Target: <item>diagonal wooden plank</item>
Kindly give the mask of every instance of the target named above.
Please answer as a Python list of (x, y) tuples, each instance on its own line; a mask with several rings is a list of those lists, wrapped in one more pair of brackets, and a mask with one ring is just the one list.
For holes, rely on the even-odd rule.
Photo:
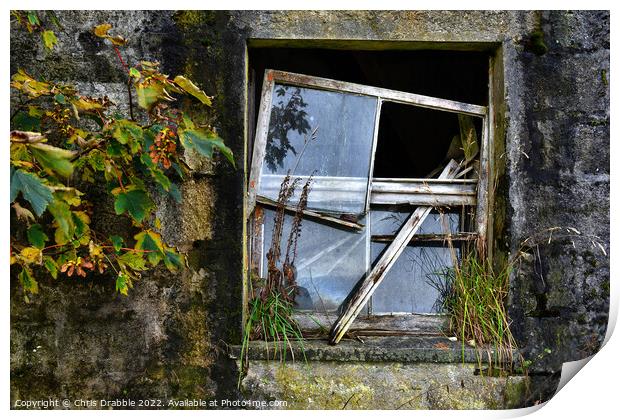
[[(399, 231), (394, 240), (386, 249), (370, 272), (364, 279), (355, 293), (347, 303), (346, 307), (333, 326), (330, 335), (330, 344), (337, 344), (349, 328), (370, 297), (382, 281), (389, 270), (404, 250), (414, 235), (418, 230), (432, 209), (430, 206), (423, 206), (416, 209), (407, 220)], [(453, 178), (457, 173), (460, 167), (455, 160), (451, 160), (440, 174), (439, 179)]]

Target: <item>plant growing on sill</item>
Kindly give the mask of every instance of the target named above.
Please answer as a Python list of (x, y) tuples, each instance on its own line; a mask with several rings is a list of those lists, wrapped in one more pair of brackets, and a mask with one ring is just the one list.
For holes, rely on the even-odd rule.
[(277, 202), (271, 245), (267, 255), (268, 271), (266, 279), (260, 278), (253, 282), (248, 305), (248, 317), (243, 330), (242, 346), (240, 355), (241, 365), (238, 382), (239, 388), (243, 376), (247, 371), (249, 361), (248, 356), (249, 344), (251, 340), (264, 340), (267, 347), (267, 342), (273, 342), (273, 359), (279, 358), (281, 362), (285, 362), (287, 349), (291, 350), (291, 356), (294, 360), (294, 351), (291, 344), (292, 340), (298, 341), (305, 360), (302, 332), (293, 317), (295, 298), (297, 291), (295, 262), (298, 240), (301, 234), (301, 228), (303, 212), (307, 206), (308, 196), (311, 190), (312, 176), (309, 177), (303, 186), (295, 214), (291, 223), (291, 230), (287, 241), (284, 262), (281, 262), (281, 243), (285, 218), (285, 205), (293, 195), (301, 178), (291, 178), (289, 171), (281, 184)]
[(463, 357), (465, 342), (478, 349), (480, 371), (482, 371), (482, 352), (486, 353), (488, 372), (501, 374), (513, 372), (527, 373), (528, 367), (534, 362), (540, 361), (543, 357), (552, 353), (552, 349), (544, 348), (544, 355), (540, 355), (534, 360), (526, 360), (519, 354), (517, 364), (513, 359), (514, 351), (518, 349), (516, 341), (510, 329), (511, 321), (507, 313), (506, 300), (509, 290), (510, 273), (521, 264), (527, 255), (540, 264), (540, 246), (550, 244), (554, 241), (570, 241), (573, 248), (577, 248), (575, 241), (582, 241), (593, 250), (607, 256), (605, 246), (598, 236), (585, 234), (573, 227), (552, 227), (534, 233), (523, 241), (515, 255), (508, 259), (498, 271), (487, 258), (481, 258), (477, 252), (472, 250), (464, 251), (464, 255), (459, 264), (453, 245), (449, 243), (455, 267), (444, 271), (445, 282), (438, 285), (443, 298), (443, 307), (450, 317), (449, 332), (462, 341)]
[[(240, 357), (241, 363), (238, 381), (239, 388), (249, 365), (248, 354), (250, 340), (264, 340), (269, 355), (267, 343), (271, 341), (274, 346), (273, 359), (279, 358), (281, 362), (285, 362), (287, 349), (291, 350), (291, 356), (294, 360), (294, 351), (291, 344), (292, 339), (298, 342), (305, 361), (305, 352), (301, 329), (293, 317), (296, 296), (298, 292), (296, 280), (297, 274), (295, 263), (298, 241), (301, 235), (302, 220), (307, 206), (313, 180), (314, 171), (307, 179), (302, 188), (292, 221), (284, 255), (284, 261), (281, 260), (282, 252), (281, 245), (287, 205), (302, 178), (290, 176), (295, 173), (309, 143), (317, 140), (318, 125), (309, 134), (304, 136), (304, 144), (293, 166), (288, 171), (281, 184), (276, 202), (274, 221), (270, 247), (267, 256), (267, 278), (256, 278), (251, 280), (248, 304), (248, 317), (243, 329)], [(255, 211), (261, 211), (258, 207)]]
[(449, 331), (461, 341), (464, 359), (465, 343), (472, 345), (478, 349), (479, 363), (481, 368), (482, 350), (486, 352), (489, 369), (511, 371), (513, 366), (513, 351), (518, 347), (510, 329), (510, 320), (507, 313), (505, 302), (508, 292), (510, 272), (512, 271), (512, 264), (508, 264), (499, 271), (493, 268), (492, 263), (486, 259), (481, 259), (476, 252), (471, 251), (466, 253), (459, 263), (455, 263), (454, 267), (445, 271), (447, 290), (445, 294), (443, 306), (449, 315)]

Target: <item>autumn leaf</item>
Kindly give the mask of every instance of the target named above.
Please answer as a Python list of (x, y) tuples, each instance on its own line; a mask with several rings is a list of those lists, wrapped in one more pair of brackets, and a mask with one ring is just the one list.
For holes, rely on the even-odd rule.
[(18, 276), (18, 278), (24, 290), (30, 292), (34, 294), (38, 294), (38, 284), (34, 278), (29, 268), (24, 267)]
[(35, 224), (30, 227), (27, 232), (27, 237), (31, 245), (32, 245), (36, 248), (41, 249), (45, 247), (45, 242), (49, 239), (47, 235), (43, 232), (41, 225)]
[(158, 264), (161, 260), (164, 254), (164, 246), (160, 235), (157, 233), (150, 230), (146, 230), (134, 236), (137, 242), (136, 243), (135, 248), (146, 252), (148, 261), (154, 266)]
[(131, 287), (131, 283), (130, 279), (128, 275), (122, 272), (120, 272), (117, 277), (116, 280), (116, 291), (126, 296), (127, 296), (129, 287)]
[(12, 205), (15, 211), (18, 220), (22, 220), (28, 224), (31, 222), (29, 221), (34, 221), (35, 219), (34, 215), (29, 210), (22, 207), (18, 202), (14, 202)]
[(47, 173), (51, 175), (56, 174), (60, 175), (63, 177), (67, 178), (73, 173), (73, 165), (70, 160), (76, 154), (71, 151), (46, 144), (42, 143), (34, 143), (27, 146), (35, 158)]
[(175, 77), (174, 82), (186, 92), (199, 100), (204, 104), (208, 106), (212, 106), (212, 98), (206, 95), (204, 91), (197, 86), (190, 80), (180, 75)]
[(26, 94), (32, 98), (36, 98), (42, 95), (46, 95), (50, 93), (51, 86), (47, 83), (38, 81), (31, 76), (22, 69), (19, 69), (17, 73), (12, 76), (11, 81), (11, 87), (17, 89)]
[(26, 247), (21, 250), (20, 254), (20, 258), (27, 264), (42, 264), (42, 253), (40, 249), (33, 247)]
[(147, 269), (146, 262), (142, 257), (141, 253), (133, 252), (130, 251), (121, 255), (117, 258), (117, 262), (122, 265), (124, 265), (134, 270), (138, 271), (142, 271)]
[(185, 261), (182, 255), (175, 251), (171, 248), (166, 248), (164, 255), (164, 263), (167, 269), (174, 272), (178, 269), (183, 267), (184, 261)]
[(124, 242), (122, 237), (116, 235), (112, 235), (111, 237), (110, 235), (110, 240), (115, 251), (118, 252), (119, 252), (123, 245), (123, 241)]
[(114, 122), (113, 127), (112, 136), (120, 143), (129, 145), (132, 153), (138, 153), (141, 147), (143, 136), (143, 129), (137, 124), (131, 121), (122, 119), (124, 120), (118, 120)]
[(41, 35), (44, 45), (48, 50), (52, 50), (53, 48), (57, 43), (57, 37), (56, 37), (54, 32), (50, 30), (44, 30)]
[(153, 79), (148, 79), (148, 80), (135, 84), (138, 102), (138, 105), (144, 109), (149, 110), (160, 100), (170, 101), (174, 101), (174, 97), (173, 99), (166, 90), (166, 85), (161, 81)]
[(113, 36), (109, 35), (108, 32), (112, 27), (112, 25), (108, 23), (104, 23), (97, 26), (93, 29), (94, 34), (98, 37), (102, 38), (107, 39), (112, 42), (113, 45), (117, 46), (121, 46), (127, 44), (128, 40), (119, 35)]
[(55, 260), (49, 256), (44, 256), (43, 259), (43, 264), (52, 277), (53, 279), (57, 279), (58, 273), (58, 266)]
[(112, 27), (112, 25), (108, 23), (104, 23), (104, 24), (97, 25), (93, 30), (94, 34), (99, 37), (104, 37), (108, 36), (108, 32)]

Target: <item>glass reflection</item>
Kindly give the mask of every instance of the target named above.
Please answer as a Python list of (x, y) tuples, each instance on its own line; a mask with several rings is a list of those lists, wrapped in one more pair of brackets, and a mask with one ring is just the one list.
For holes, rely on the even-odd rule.
[[(259, 195), (276, 201), (280, 185), (286, 173), (303, 178), (313, 175), (314, 180), (312, 193), (309, 200), (308, 209), (329, 213), (361, 215), (365, 212), (366, 197), (371, 158), (377, 98), (351, 94), (275, 84), (265, 154), (261, 175)], [(295, 204), (299, 196), (293, 196), (288, 203)]]

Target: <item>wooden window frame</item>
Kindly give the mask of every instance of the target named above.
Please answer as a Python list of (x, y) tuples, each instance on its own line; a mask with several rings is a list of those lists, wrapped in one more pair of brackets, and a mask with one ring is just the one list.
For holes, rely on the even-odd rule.
[[(383, 242), (398, 242), (392, 251), (385, 251), (392, 261), (384, 272), (388, 270), (409, 242), (428, 240), (442, 240), (440, 235), (415, 235), (417, 228), (433, 207), (458, 206), (476, 206), (475, 232), (460, 232), (450, 238), (455, 241), (477, 241), (480, 248), (484, 248), (488, 240), (487, 233), (489, 202), (490, 156), (491, 138), (488, 107), (376, 87), (268, 69), (265, 73), (256, 128), (247, 194), (246, 208), (251, 228), (250, 252), (252, 266), (262, 265), (263, 239), (262, 231), (256, 231), (256, 227), (262, 224), (262, 211), (254, 211), (259, 207), (275, 207), (276, 203), (264, 197), (257, 196), (263, 163), (275, 83), (279, 83), (322, 90), (375, 97), (377, 101), (365, 210), (368, 215), (371, 204), (406, 204), (419, 206), (420, 212), (415, 216), (417, 209), (410, 217), (410, 226), (392, 238), (383, 238)], [(382, 105), (385, 101), (482, 118), (479, 163), (479, 179), (454, 179), (458, 172), (452, 172), (453, 168), (447, 168), (445, 174), (451, 179), (405, 178), (372, 178)], [(395, 316), (375, 315), (371, 318), (358, 319), (359, 326), (351, 328), (352, 324), (368, 299), (361, 305), (357, 302), (354, 309), (349, 311), (354, 316), (343, 320), (348, 308), (340, 315), (313, 312), (311, 317), (300, 311), (295, 317), (303, 330), (316, 328), (315, 322), (307, 322), (313, 318), (332, 325), (330, 343), (336, 344), (347, 331), (353, 332), (361, 326), (368, 335), (373, 331), (378, 335), (388, 335), (392, 332), (419, 334), (433, 325), (438, 330), (443, 321), (442, 316), (422, 314), (399, 314)], [(354, 230), (364, 229), (361, 224), (310, 210), (304, 210), (304, 217)], [(295, 208), (291, 207), (287, 211), (294, 212)], [(259, 241), (261, 251), (257, 253)], [(366, 278), (373, 272), (372, 267)], [(377, 283), (368, 296), (376, 289)], [(261, 261), (256, 261), (259, 253)]]

